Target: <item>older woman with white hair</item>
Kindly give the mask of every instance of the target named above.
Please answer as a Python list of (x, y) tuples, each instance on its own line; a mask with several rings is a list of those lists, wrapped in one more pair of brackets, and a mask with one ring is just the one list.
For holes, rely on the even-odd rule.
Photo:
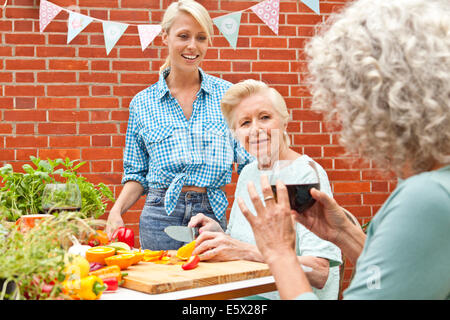
[[(230, 128), (244, 147), (257, 160), (243, 167), (236, 185), (235, 198), (240, 197), (246, 198), (246, 204), (251, 204), (246, 188), (247, 182), (252, 181), (259, 187), (260, 173), (268, 169), (275, 170), (277, 161), (286, 164), (279, 169), (280, 176), (294, 177), (293, 182), (300, 184), (315, 180), (320, 183), (321, 190), (331, 197), (332, 194), (327, 175), (321, 166), (309, 157), (298, 153), (289, 147), (289, 138), (286, 132), (289, 116), (285, 101), (279, 92), (260, 81), (252, 80), (245, 80), (230, 87), (223, 97), (221, 103), (222, 112)], [(263, 258), (257, 249), (251, 228), (235, 201), (231, 210), (229, 223), (226, 232), (213, 220), (200, 214), (192, 218), (188, 226), (200, 226), (200, 234), (196, 241), (196, 248), (192, 254), (199, 254), (202, 260), (223, 261), (241, 259), (264, 262)], [(296, 224), (297, 246), (296, 254), (299, 265), (303, 265), (317, 295), (322, 299), (337, 299), (339, 288), (339, 265), (341, 261), (341, 254), (339, 249), (334, 245), (319, 238), (300, 224)], [(275, 299), (280, 298), (277, 292), (260, 295), (256, 298), (264, 298)]]
[[(263, 206), (254, 186), (249, 185), (248, 189), (258, 216), (253, 215), (242, 200), (238, 200), (240, 208), (252, 226), (258, 247), (271, 269), (282, 297), (304, 299), (315, 298), (307, 278), (297, 263), (294, 248), (295, 230), (289, 222), (293, 214), (298, 221), (321, 237), (334, 242), (357, 267), (349, 288), (343, 294), (344, 299), (450, 299), (449, 269), (450, 265), (450, 106), (450, 2), (446, 0), (361, 0), (353, 3), (341, 13), (334, 15), (320, 34), (314, 37), (307, 46), (313, 98), (313, 109), (322, 111), (339, 124), (341, 142), (350, 153), (372, 160), (377, 166), (395, 172), (400, 179), (396, 188), (372, 220), (367, 231), (367, 236), (347, 219), (342, 208), (324, 193), (313, 189), (310, 193), (319, 203), (300, 216), (290, 209), (285, 186), (281, 183), (277, 184), (278, 201), (273, 201)], [(272, 191), (265, 177), (262, 181), (264, 197), (270, 196)]]

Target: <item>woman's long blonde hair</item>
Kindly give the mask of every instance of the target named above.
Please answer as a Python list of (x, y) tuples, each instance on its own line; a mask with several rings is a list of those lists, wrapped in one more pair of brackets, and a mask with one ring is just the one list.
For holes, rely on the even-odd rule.
[[(208, 41), (211, 45), (211, 38), (214, 31), (213, 26), (213, 22), (208, 12), (204, 6), (197, 2), (193, 0), (180, 0), (174, 2), (169, 5), (164, 14), (161, 24), (163, 32), (169, 33), (170, 29), (171, 28), (176, 17), (182, 12), (190, 14), (201, 26), (207, 34)], [(160, 68), (160, 74), (165, 69), (170, 66), (170, 57), (168, 56), (164, 64)]]

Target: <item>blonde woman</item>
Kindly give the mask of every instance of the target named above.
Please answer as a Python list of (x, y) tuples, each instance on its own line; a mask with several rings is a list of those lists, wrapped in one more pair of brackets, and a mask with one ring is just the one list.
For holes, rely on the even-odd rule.
[[(289, 116), (284, 99), (275, 89), (269, 87), (263, 82), (252, 80), (246, 80), (232, 86), (224, 95), (221, 102), (222, 111), (228, 124), (236, 137), (249, 153), (257, 160), (244, 167), (239, 176), (234, 197), (243, 197), (247, 204), (251, 205), (246, 186), (248, 182), (253, 181), (257, 187), (260, 195), (259, 181), (262, 170), (273, 168), (276, 161), (292, 161), (280, 170), (280, 176), (284, 175), (295, 176), (295, 182), (300, 184), (312, 179), (317, 179), (314, 169), (308, 163), (313, 162), (317, 169), (322, 190), (331, 197), (332, 194), (327, 175), (321, 166), (306, 155), (298, 153), (289, 147), (289, 138), (286, 132)], [(241, 259), (264, 262), (264, 258), (257, 249), (251, 228), (235, 201), (230, 214), (230, 220), (226, 232), (213, 220), (202, 215), (198, 215), (192, 218), (188, 226), (195, 226), (200, 227), (200, 234), (196, 241), (196, 248), (193, 254), (199, 254), (202, 260), (223, 261)], [(296, 224), (297, 244), (297, 250), (298, 262), (304, 265), (308, 272), (308, 278), (311, 282), (317, 295), (322, 299), (337, 299), (339, 284), (339, 265), (341, 261), (340, 250), (334, 245), (319, 238), (300, 224)], [(277, 292), (260, 295), (259, 298), (267, 298), (274, 299), (279, 298)]]
[(225, 228), (227, 222), (225, 212), (228, 204), (226, 195), (221, 188), (231, 181), (232, 165), (235, 161), (245, 166), (251, 156), (229, 136), (228, 128), (220, 110), (220, 99), (231, 83), (206, 74), (199, 66), (206, 54), (213, 32), (213, 23), (206, 9), (196, 1), (188, 0), (180, 0), (171, 4), (165, 12), (162, 23), (162, 39), (168, 50), (168, 56), (165, 63), (161, 68), (159, 81), (136, 95), (131, 101), (124, 156), (124, 175), (122, 181), (124, 187), (109, 214), (107, 224), (107, 232), (110, 236), (115, 229), (123, 225), (122, 216), (143, 194), (147, 195), (145, 205), (140, 217), (139, 234), (141, 248), (155, 250), (178, 249), (183, 243), (169, 238), (163, 231), (167, 225), (186, 225), (191, 217), (201, 212), (215, 221)]
[[(299, 216), (290, 210), (285, 187), (281, 182), (277, 186), (278, 202), (272, 201), (264, 208), (253, 185), (247, 187), (258, 215), (253, 217), (244, 201), (239, 201), (239, 206), (252, 226), (258, 247), (268, 263), (276, 280), (278, 290), (283, 298), (316, 299), (309, 282), (302, 269), (298, 267), (294, 249), (295, 233), (289, 222), (293, 213), (297, 220), (321, 237), (335, 243), (356, 267), (355, 275), (348, 289), (343, 294), (344, 299), (450, 299), (449, 269), (450, 265), (450, 104), (450, 2), (446, 0), (359, 0), (331, 18), (321, 33), (312, 39), (306, 50), (308, 56), (314, 109), (323, 111), (333, 120), (339, 122), (341, 141), (348, 151), (374, 161), (378, 167), (394, 171), (401, 180), (371, 222), (366, 235), (346, 218), (343, 209), (324, 193), (313, 189), (310, 193), (319, 203), (308, 212)], [(272, 192), (266, 179), (262, 179), (264, 197), (270, 196)]]

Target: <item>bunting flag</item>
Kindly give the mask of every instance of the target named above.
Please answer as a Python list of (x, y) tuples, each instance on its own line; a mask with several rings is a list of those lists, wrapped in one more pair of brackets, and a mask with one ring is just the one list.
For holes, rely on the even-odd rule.
[[(116, 22), (106, 21), (90, 17), (61, 7), (46, 0), (40, 0), (39, 24), (40, 32), (43, 32), (50, 22), (63, 10), (69, 13), (67, 40), (67, 45), (94, 20), (102, 22), (106, 51), (108, 55), (126, 30), (130, 25), (137, 26), (142, 50), (143, 52), (161, 31), (161, 25), (156, 25), (128, 24)], [(242, 12), (250, 9), (278, 36), (279, 28), (280, 0), (265, 0), (244, 10), (223, 15), (213, 19), (214, 23), (232, 47), (236, 50), (241, 20)], [(320, 15), (320, 5), (319, 0), (296, 0), (303, 3), (316, 13)]]
[(93, 21), (93, 19), (87, 16), (80, 14), (76, 12), (70, 11), (69, 14), (68, 24), (67, 43), (68, 44), (84, 29)]
[(138, 25), (138, 31), (140, 39), (141, 46), (143, 51), (147, 48), (149, 44), (153, 41), (156, 36), (158, 36), (162, 29), (161, 25)]
[(237, 42), (239, 31), (242, 13), (241, 11), (221, 16), (214, 19), (213, 20), (214, 23), (225, 37), (231, 46), (236, 49)]
[(317, 14), (320, 14), (320, 7), (319, 0), (301, 0), (303, 4), (304, 3), (307, 6)]
[(103, 21), (102, 23), (103, 27), (104, 37), (107, 54), (108, 55), (117, 42), (128, 27), (128, 24), (113, 22), (107, 21)]
[[(62, 8), (49, 2), (45, 0), (41, 0), (40, 5), (39, 17), (40, 27), (40, 32), (42, 33), (47, 26), (59, 13), (62, 9)], [(6, 6), (6, 1), (5, 4)]]
[(278, 35), (279, 21), (279, 14), (280, 0), (266, 0), (262, 2), (255, 5), (250, 8), (273, 32)]

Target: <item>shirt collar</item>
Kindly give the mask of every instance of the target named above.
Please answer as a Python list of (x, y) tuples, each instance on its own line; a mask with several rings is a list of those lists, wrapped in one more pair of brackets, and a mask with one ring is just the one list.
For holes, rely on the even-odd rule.
[[(159, 98), (161, 98), (165, 95), (166, 95), (169, 90), (169, 89), (165, 80), (165, 79), (168, 75), (170, 71), (170, 67), (169, 67), (165, 69), (160, 73), (159, 78), (157, 85), (159, 95)], [(198, 68), (200, 73), (201, 79), (201, 86), (200, 90), (202, 90), (209, 94), (213, 91), (212, 86), (210, 78), (201, 68)]]

